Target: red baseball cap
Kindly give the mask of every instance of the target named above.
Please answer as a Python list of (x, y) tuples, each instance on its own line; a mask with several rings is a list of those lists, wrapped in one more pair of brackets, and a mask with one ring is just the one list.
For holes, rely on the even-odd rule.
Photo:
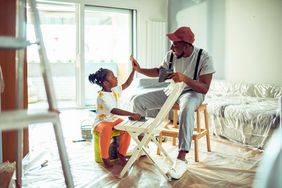
[(167, 34), (167, 36), (171, 41), (176, 42), (183, 41), (188, 43), (193, 44), (194, 40), (195, 42), (194, 34), (190, 28), (191, 27), (181, 27), (179, 28), (175, 31), (172, 33)]

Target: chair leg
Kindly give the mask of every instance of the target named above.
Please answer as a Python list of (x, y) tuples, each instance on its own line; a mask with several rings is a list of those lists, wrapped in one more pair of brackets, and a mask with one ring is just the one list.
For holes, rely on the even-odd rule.
[(198, 133), (202, 132), (201, 131), (201, 123), (200, 116), (200, 112), (198, 109), (196, 112), (196, 125), (197, 127), (196, 128)]
[[(130, 157), (126, 164), (123, 168), (121, 172), (120, 171), (120, 176), (119, 176), (121, 179), (133, 164), (140, 156), (141, 151), (143, 146), (145, 146), (145, 145), (144, 141), (141, 145), (142, 140), (141, 143), (138, 138), (138, 134), (137, 133), (129, 132), (128, 132), (133, 140), (137, 143), (137, 147), (136, 145), (135, 148), (134, 148), (132, 156)], [(148, 138), (146, 134), (143, 138), (144, 139)]]
[(175, 146), (176, 144), (176, 137), (171, 138), (174, 139), (172, 141), (172, 145)]
[(178, 112), (176, 111), (179, 111), (174, 109), (173, 112), (173, 126), (174, 128), (178, 128), (177, 121), (178, 123)]
[(197, 137), (194, 141), (194, 148), (195, 152), (194, 150), (195, 154), (195, 162), (199, 162), (198, 149), (198, 141)]
[[(159, 141), (158, 141), (161, 146), (162, 142), (162, 133), (160, 133), (159, 136)], [(160, 155), (160, 148), (158, 146), (157, 151), (157, 155)]]
[(205, 108), (204, 113), (204, 118), (206, 131), (206, 135), (207, 149), (208, 152), (211, 152), (210, 139), (209, 131), (208, 118), (207, 110)]
[[(178, 110), (175, 110), (174, 108), (173, 113), (173, 126), (174, 128), (178, 128), (178, 123), (177, 125), (178, 119)], [(176, 137), (172, 137), (172, 145), (175, 146), (176, 144)]]
[(159, 143), (154, 136), (152, 140), (153, 140), (153, 141), (157, 146), (160, 151), (160, 152), (165, 158), (165, 160), (168, 160), (171, 164), (172, 165), (173, 164), (173, 160), (172, 159), (166, 151), (167, 150), (163, 150), (165, 149), (160, 145), (159, 144)]

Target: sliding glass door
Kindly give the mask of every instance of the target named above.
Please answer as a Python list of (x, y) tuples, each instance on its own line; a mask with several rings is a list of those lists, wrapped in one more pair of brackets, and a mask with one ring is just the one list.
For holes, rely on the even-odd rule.
[[(58, 105), (60, 108), (71, 107), (76, 107), (76, 78), (75, 74), (76, 54), (76, 28), (75, 15), (76, 17), (75, 8), (75, 4), (67, 3), (53, 3), (43, 1), (45, 2), (38, 2), (38, 6), (41, 23), (41, 27), (45, 46), (50, 64), (51, 71), (56, 97), (58, 101)], [(28, 95), (29, 107), (34, 108), (41, 108), (47, 106), (45, 89), (40, 69), (39, 57), (36, 45), (32, 45), (27, 49), (28, 73)], [(27, 38), (31, 41), (35, 41), (35, 36), (33, 26), (31, 22), (29, 13), (28, 11), (27, 28)]]
[(96, 103), (96, 99), (97, 91), (99, 87), (90, 83), (88, 80), (88, 75), (95, 72), (100, 68), (106, 68), (111, 70), (118, 78), (119, 82), (123, 82), (127, 77), (130, 64), (129, 63), (129, 57), (132, 52), (132, 19), (133, 15), (132, 10), (119, 9), (99, 7), (90, 6), (86, 6), (85, 11), (85, 27), (84, 31), (85, 41), (84, 49), (85, 59), (85, 105), (93, 105)]
[[(50, 62), (52, 76), (57, 100), (59, 108), (69, 108), (91, 106), (95, 106), (98, 86), (91, 84), (88, 80), (88, 75), (95, 72), (102, 67), (112, 70), (121, 84), (128, 77), (130, 66), (129, 57), (133, 52), (133, 29), (136, 31), (133, 26), (134, 18), (134, 10), (92, 6), (81, 3), (73, 3), (51, 0), (47, 1), (43, 1), (38, 1), (38, 6), (41, 23), (41, 27), (48, 58)], [(44, 84), (41, 75), (37, 46), (28, 47), (27, 55), (28, 65), (28, 90), (29, 108), (40, 108), (47, 106)], [(35, 41), (35, 36), (28, 12), (27, 33), (27, 38), (31, 41)]]

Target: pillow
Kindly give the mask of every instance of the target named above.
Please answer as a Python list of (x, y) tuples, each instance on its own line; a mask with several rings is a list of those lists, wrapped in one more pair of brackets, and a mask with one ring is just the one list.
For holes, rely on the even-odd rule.
[(256, 97), (271, 98), (277, 98), (281, 96), (282, 96), (282, 88), (281, 86), (277, 86), (270, 84), (262, 83), (258, 83), (260, 84), (255, 84), (254, 92), (255, 92)]
[(141, 78), (138, 80), (138, 84), (137, 87), (140, 88), (158, 88), (167, 87), (169, 84), (169, 82), (160, 82), (159, 83), (158, 78)]
[(213, 81), (212, 79), (211, 85), (209, 91), (209, 93), (219, 96), (253, 96), (253, 84), (240, 82), (231, 81), (223, 80), (218, 80), (214, 79)]

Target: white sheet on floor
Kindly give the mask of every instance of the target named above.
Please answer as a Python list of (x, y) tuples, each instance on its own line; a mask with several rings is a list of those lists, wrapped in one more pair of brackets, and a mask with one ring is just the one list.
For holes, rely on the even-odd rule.
[[(74, 143), (71, 141), (81, 137), (80, 130), (80, 123), (88, 116), (86, 111), (73, 110), (71, 111), (62, 111), (61, 116), (64, 136), (66, 141), (67, 150), (75, 187), (79, 188), (122, 187), (158, 188), (159, 187), (202, 187), (251, 187), (259, 161), (261, 160), (262, 154), (261, 150), (251, 149), (229, 141), (212, 136), (211, 139), (211, 146), (212, 152), (207, 152), (206, 149), (205, 139), (200, 139), (199, 146), (199, 151), (200, 162), (194, 162), (194, 153), (193, 148), (187, 156), (189, 163), (189, 169), (180, 180), (168, 182), (163, 177), (148, 158), (144, 157), (134, 164), (132, 168), (124, 178), (119, 179), (118, 176), (122, 168), (116, 161), (113, 169), (109, 170), (105, 169), (102, 165), (95, 162), (94, 157), (93, 142), (80, 142)], [(53, 131), (51, 125), (45, 124), (42, 126), (30, 126), (30, 153), (23, 161), (23, 187), (65, 187), (62, 171)], [(177, 154), (177, 146), (172, 146), (171, 141), (164, 143), (164, 145), (171, 156), (175, 158)], [(45, 167), (40, 166), (47, 159), (49, 164)], [(157, 152), (153, 144), (150, 148), (153, 152)]]

